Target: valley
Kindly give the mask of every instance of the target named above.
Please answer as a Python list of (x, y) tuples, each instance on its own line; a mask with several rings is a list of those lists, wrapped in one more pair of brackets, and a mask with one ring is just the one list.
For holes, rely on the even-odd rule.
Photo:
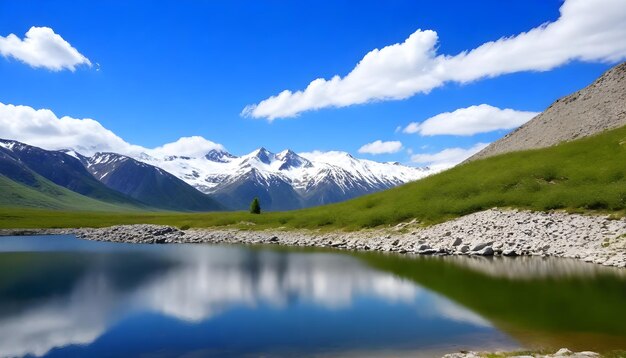
[(381, 2), (248, 2), (234, 1), (32, 2), (0, 0), (0, 358), (221, 357), (626, 358), (626, 56), (626, 0)]

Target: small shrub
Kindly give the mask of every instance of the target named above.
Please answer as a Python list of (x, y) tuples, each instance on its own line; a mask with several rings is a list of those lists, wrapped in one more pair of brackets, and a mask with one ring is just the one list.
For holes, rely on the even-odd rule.
[(260, 214), (261, 212), (261, 208), (259, 200), (256, 196), (251, 203), (250, 206), (250, 213), (253, 214)]
[(540, 209), (543, 210), (556, 210), (565, 208), (566, 206), (561, 195), (552, 195), (550, 196), (545, 198), (538, 203)]
[(374, 200), (369, 200), (365, 202), (364, 207), (366, 209), (371, 209), (377, 206), (378, 202)]
[(334, 222), (335, 221), (329, 218), (323, 218), (317, 222), (316, 225), (319, 227), (329, 226), (333, 224)]
[(537, 192), (541, 190), (541, 186), (540, 185), (536, 180), (528, 179), (523, 179), (520, 183), (520, 189), (523, 191), (532, 193)]
[(552, 167), (548, 167), (550, 168), (546, 168), (538, 175), (537, 179), (542, 179), (547, 182), (551, 182), (557, 179), (558, 175), (556, 169)]
[(609, 205), (605, 200), (597, 199), (590, 202), (585, 205), (585, 209), (594, 210), (599, 210), (606, 209), (610, 206)]
[(612, 183), (622, 181), (624, 178), (625, 177), (624, 172), (618, 169), (611, 171), (606, 175), (607, 181), (608, 183)]
[(365, 228), (373, 228), (387, 223), (386, 219), (380, 216), (372, 216), (374, 217), (367, 218), (364, 223), (363, 222), (361, 226)]

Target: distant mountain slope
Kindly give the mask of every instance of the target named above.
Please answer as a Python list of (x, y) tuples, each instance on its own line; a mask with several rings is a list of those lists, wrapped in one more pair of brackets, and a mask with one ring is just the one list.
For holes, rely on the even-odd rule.
[(254, 197), (259, 197), (263, 210), (288, 210), (343, 201), (362, 195), (386, 189), (424, 177), (432, 173), (428, 168), (417, 168), (404, 166), (397, 163), (382, 163), (366, 160), (357, 159), (344, 152), (309, 153), (301, 156), (290, 150), (285, 150), (279, 153), (273, 153), (264, 148), (260, 148), (247, 155), (238, 157), (222, 150), (213, 150), (201, 157), (171, 156), (160, 158), (143, 155), (135, 159), (162, 168), (171, 173), (205, 193), (210, 193), (220, 202), (233, 209), (246, 209)]
[[(160, 209), (178, 211), (209, 211), (223, 209), (223, 206), (207, 195), (202, 193), (181, 180), (159, 168), (140, 162), (128, 157), (111, 153), (98, 153), (90, 158), (84, 156), (71, 150), (50, 151), (15, 141), (0, 139), (0, 174), (19, 185), (4, 184), (7, 190), (15, 190), (14, 193), (5, 192), (4, 198), (24, 198), (18, 201), (24, 206), (40, 207), (40, 204), (26, 205), (29, 197), (34, 199), (36, 195), (30, 191), (41, 192), (51, 198), (38, 197), (35, 201), (46, 204), (42, 207), (69, 208), (80, 209), (81, 200), (76, 200), (76, 205), (70, 205), (66, 202), (60, 203), (55, 201), (58, 196), (68, 196), (67, 192), (58, 190), (55, 185), (96, 200), (114, 205), (103, 207), (91, 202), (87, 203), (87, 207), (98, 207), (109, 210), (116, 209), (115, 205), (144, 209)], [(23, 187), (30, 188), (29, 195), (19, 194), (26, 191)]]
[(599, 133), (606, 130), (620, 127), (626, 125), (626, 62), (614, 67), (605, 73), (589, 86), (573, 94), (558, 100), (542, 113), (506, 136), (490, 145), (472, 157), (468, 161), (484, 158), (504, 153), (515, 151), (548, 147), (562, 142), (576, 139)]
[(83, 210), (114, 211), (136, 209), (134, 205), (123, 205), (107, 203), (87, 197), (55, 184), (36, 173), (23, 164), (20, 160), (6, 151), (7, 142), (0, 142), (4, 147), (0, 147), (0, 207), (20, 207), (54, 209), (73, 210)]
[(16, 181), (11, 180), (4, 175), (0, 175), (0, 207), (44, 209), (63, 210), (97, 211), (104, 212), (132, 211), (137, 210), (137, 207), (124, 205), (117, 205), (96, 200), (79, 194), (57, 185), (34, 173), (32, 185), (26, 185)]
[(0, 139), (0, 174), (14, 181), (30, 187), (41, 188), (41, 178), (45, 178), (50, 182), (79, 194), (104, 202), (121, 205), (139, 207), (146, 207), (143, 203), (107, 187), (92, 176), (84, 167), (78, 159), (60, 151), (49, 151), (22, 143), (14, 141)]
[(228, 206), (240, 210), (248, 208), (253, 198), (258, 197), (262, 205), (263, 210), (268, 210), (272, 211), (281, 210), (291, 210), (301, 208), (303, 204), (302, 200), (298, 194), (286, 179), (278, 175), (268, 175), (254, 168), (250, 170), (233, 177), (219, 185), (219, 189), (215, 191), (215, 195), (218, 200)]
[[(419, 179), (433, 173), (430, 169), (405, 166), (395, 163), (382, 163), (355, 158), (344, 152), (316, 152), (299, 155), (289, 149), (275, 154), (262, 147), (249, 154), (239, 157), (222, 150), (212, 150), (203, 155), (196, 157), (170, 155), (157, 157), (142, 153), (133, 158), (115, 153), (98, 153), (89, 158), (71, 149), (55, 151), (49, 151), (14, 141), (0, 140), (0, 152), (15, 160), (18, 165), (12, 169), (22, 182), (28, 180), (29, 171), (23, 172), (18, 168), (25, 167), (58, 185), (89, 197), (108, 202), (121, 203), (177, 211), (209, 211), (229, 209), (246, 210), (254, 197), (259, 197), (263, 211), (290, 210), (338, 202), (386, 189)], [(0, 175), (9, 173), (8, 161), (4, 172), (0, 170)]]
[(209, 196), (200, 192), (188, 184), (162, 169), (153, 166), (136, 160), (129, 157), (113, 153), (98, 153), (88, 158), (78, 154), (74, 154), (80, 159), (90, 173), (108, 187), (156, 208), (178, 211), (209, 211), (223, 209), (223, 206)]

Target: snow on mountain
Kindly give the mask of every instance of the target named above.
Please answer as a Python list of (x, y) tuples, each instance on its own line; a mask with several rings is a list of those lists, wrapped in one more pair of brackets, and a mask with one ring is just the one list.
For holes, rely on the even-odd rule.
[[(151, 206), (176, 210), (198, 211), (215, 209), (220, 207), (213, 199), (230, 209), (245, 209), (254, 197), (259, 197), (264, 210), (287, 210), (342, 201), (362, 195), (386, 189), (433, 174), (432, 169), (410, 167), (395, 163), (383, 163), (355, 158), (348, 153), (336, 151), (304, 153), (298, 154), (290, 150), (274, 153), (264, 148), (260, 148), (246, 155), (238, 157), (219, 147), (206, 152), (200, 151), (191, 157), (188, 150), (184, 155), (172, 155), (172, 151), (165, 153), (140, 153), (133, 157), (112, 153), (95, 153), (92, 157), (87, 157), (71, 149), (57, 151), (65, 155), (60, 160), (77, 159), (93, 177), (108, 187)], [(0, 149), (12, 151), (19, 150), (23, 144), (19, 142), (0, 140)]]
[(0, 147), (4, 148), (10, 151), (18, 150), (18, 151), (23, 149), (28, 146), (24, 144), (23, 143), (11, 140), (0, 139)]
[(12, 150), (14, 143), (10, 142), (11, 141), (6, 141), (0, 140), (0, 147), (10, 150)]
[[(297, 154), (289, 149), (276, 154), (264, 148), (260, 148), (240, 158), (223, 150), (212, 150), (201, 157), (173, 156), (156, 157), (143, 154), (134, 159), (160, 168), (176, 176), (204, 193), (217, 195), (216, 197), (226, 201), (225, 205), (242, 210), (254, 196), (265, 196), (265, 207), (274, 210), (293, 208), (294, 202), (299, 202), (299, 207), (317, 205), (345, 200), (357, 196), (385, 189), (422, 178), (433, 172), (428, 168), (419, 168), (404, 166), (397, 163), (382, 163), (354, 158), (348, 153), (336, 151), (330, 152), (318, 152)], [(290, 186), (294, 193), (285, 199), (284, 195), (271, 191), (279, 186), (283, 188)], [(290, 203), (287, 208), (284, 204), (285, 200)]]
[(339, 151), (330, 151), (324, 152), (302, 153), (302, 156), (312, 161), (328, 164), (328, 165), (341, 168), (355, 175), (363, 178), (373, 184), (381, 181), (393, 186), (416, 180), (433, 173), (428, 167), (423, 167), (419, 168), (404, 166), (397, 162), (391, 163), (383, 163), (369, 160), (357, 159), (348, 153)]
[[(212, 198), (196, 189), (172, 174), (163, 169), (135, 159), (130, 157), (114, 153), (99, 152), (90, 157), (85, 157), (75, 152), (75, 157), (79, 159), (88, 171), (97, 179), (108, 187), (129, 196), (153, 207), (171, 210), (188, 211), (208, 211), (224, 208)], [(71, 156), (70, 151), (65, 152)]]

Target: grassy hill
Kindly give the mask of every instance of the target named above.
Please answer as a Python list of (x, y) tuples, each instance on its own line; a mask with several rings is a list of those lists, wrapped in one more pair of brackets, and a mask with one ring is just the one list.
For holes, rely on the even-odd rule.
[(436, 223), (474, 212), (494, 207), (509, 207), (538, 210), (562, 209), (579, 212), (608, 212), (624, 216), (626, 208), (626, 126), (598, 135), (548, 148), (506, 154), (464, 164), (439, 174), (389, 190), (341, 203), (294, 211), (265, 213), (261, 215), (254, 215), (243, 212), (196, 214), (139, 214), (131, 216), (108, 214), (84, 214), (73, 212), (53, 212), (33, 211), (23, 212), (13, 209), (0, 209), (0, 227), (75, 226), (101, 226), (113, 223), (155, 223), (197, 227), (236, 225), (243, 221), (256, 223), (256, 228), (276, 227), (297, 228), (360, 229), (394, 224), (414, 218), (426, 224)]
[[(0, 175), (19, 184), (29, 187), (45, 195), (50, 196), (54, 199), (60, 193), (60, 189), (50, 189), (55, 185), (86, 197), (113, 205), (149, 209), (148, 205), (115, 190), (109, 188), (92, 176), (78, 159), (59, 151), (49, 151), (22, 143), (0, 139)], [(21, 201), (31, 208), (37, 202)], [(69, 201), (70, 207), (83, 208)], [(5, 195), (18, 194), (24, 190), (19, 189), (17, 193), (5, 193)], [(85, 209), (89, 210), (90, 205)], [(43, 205), (39, 207), (47, 207)]]
[[(31, 185), (25, 185), (12, 180), (0, 174), (0, 208), (21, 208), (12, 210), (18, 211), (24, 208), (44, 208), (54, 210), (106, 211), (135, 210), (139, 210), (135, 207), (108, 203), (87, 197), (57, 185), (36, 174), (32, 174), (32, 180)], [(4, 219), (5, 214), (1, 214)]]

